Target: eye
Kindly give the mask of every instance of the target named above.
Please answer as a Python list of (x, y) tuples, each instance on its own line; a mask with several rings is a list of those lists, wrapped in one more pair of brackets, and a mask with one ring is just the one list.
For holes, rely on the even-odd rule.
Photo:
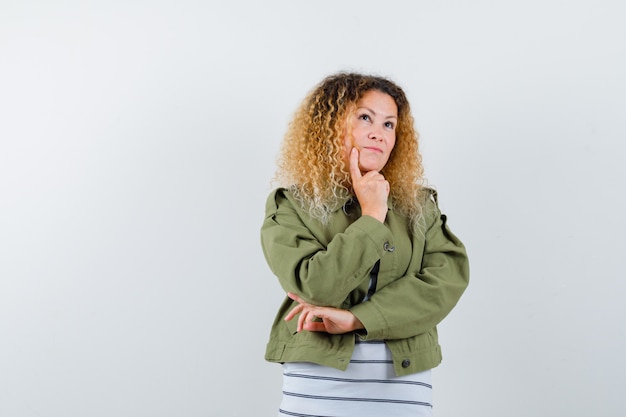
[(367, 121), (371, 121), (371, 119), (369, 115), (364, 113), (360, 115), (357, 117), (361, 120)]
[(395, 128), (395, 124), (392, 122), (389, 121), (384, 123), (384, 126), (388, 128), (393, 129)]

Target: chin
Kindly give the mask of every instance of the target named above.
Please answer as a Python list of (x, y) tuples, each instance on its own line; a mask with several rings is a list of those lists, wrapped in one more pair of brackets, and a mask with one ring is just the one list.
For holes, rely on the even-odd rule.
[(360, 161), (361, 166), (363, 169), (368, 171), (373, 170), (379, 170), (383, 168), (385, 164), (381, 165), (380, 161), (371, 161), (373, 160), (367, 161), (368, 160), (364, 161)]
[(372, 165), (361, 165), (361, 169), (363, 172), (376, 171), (380, 171), (383, 167), (376, 166)]

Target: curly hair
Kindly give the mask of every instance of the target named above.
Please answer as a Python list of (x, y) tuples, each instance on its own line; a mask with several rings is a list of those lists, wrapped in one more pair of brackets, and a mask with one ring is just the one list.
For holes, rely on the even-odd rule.
[(337, 73), (322, 80), (306, 97), (296, 111), (285, 135), (278, 161), (276, 180), (283, 186), (291, 190), (302, 206), (313, 217), (327, 223), (330, 214), (354, 197), (349, 172), (344, 162), (343, 149), (346, 129), (351, 130), (348, 121), (356, 108), (356, 104), (365, 93), (372, 90), (383, 92), (393, 98), (398, 110), (398, 120), (396, 130), (396, 142), (388, 161), (381, 172), (390, 185), (390, 200), (395, 210), (410, 218), (413, 226), (417, 227), (424, 217), (422, 207), (425, 195), (422, 160), (418, 148), (418, 135), (405, 93), (398, 85), (383, 77), (353, 73)]

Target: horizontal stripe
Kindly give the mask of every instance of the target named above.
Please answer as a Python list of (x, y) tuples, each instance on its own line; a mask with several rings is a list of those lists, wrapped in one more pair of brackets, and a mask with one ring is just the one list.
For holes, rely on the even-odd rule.
[(399, 400), (389, 399), (366, 398), (352, 397), (338, 397), (324, 396), (304, 394), (295, 393), (283, 391), (283, 395), (292, 396), (300, 398), (331, 401), (340, 401), (361, 402), (384, 403), (400, 404), (415, 405), (432, 407), (432, 404), (424, 402), (416, 401)]
[(299, 378), (303, 378), (321, 380), (344, 382), (349, 383), (371, 383), (394, 384), (402, 384), (417, 385), (426, 387), (432, 389), (432, 385), (420, 381), (400, 380), (396, 379), (392, 380), (384, 379), (362, 379), (344, 378), (330, 377), (311, 375), (292, 373), (282, 373), (286, 377)]
[(279, 414), (283, 414), (291, 416), (300, 417), (335, 417), (333, 416), (323, 416), (318, 414), (312, 415), (314, 414), (307, 414), (292, 412), (279, 408)]

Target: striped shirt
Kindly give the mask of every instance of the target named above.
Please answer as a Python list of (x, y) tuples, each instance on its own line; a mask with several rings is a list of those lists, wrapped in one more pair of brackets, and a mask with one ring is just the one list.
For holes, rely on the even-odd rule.
[(383, 341), (358, 341), (346, 372), (316, 364), (301, 362), (283, 364), (283, 396), (279, 411), (279, 417), (291, 416), (302, 417), (378, 417), (387, 415), (397, 417), (407, 416), (416, 417), (432, 417), (432, 396), (431, 371), (427, 371), (399, 377), (395, 375), (390, 353)]

